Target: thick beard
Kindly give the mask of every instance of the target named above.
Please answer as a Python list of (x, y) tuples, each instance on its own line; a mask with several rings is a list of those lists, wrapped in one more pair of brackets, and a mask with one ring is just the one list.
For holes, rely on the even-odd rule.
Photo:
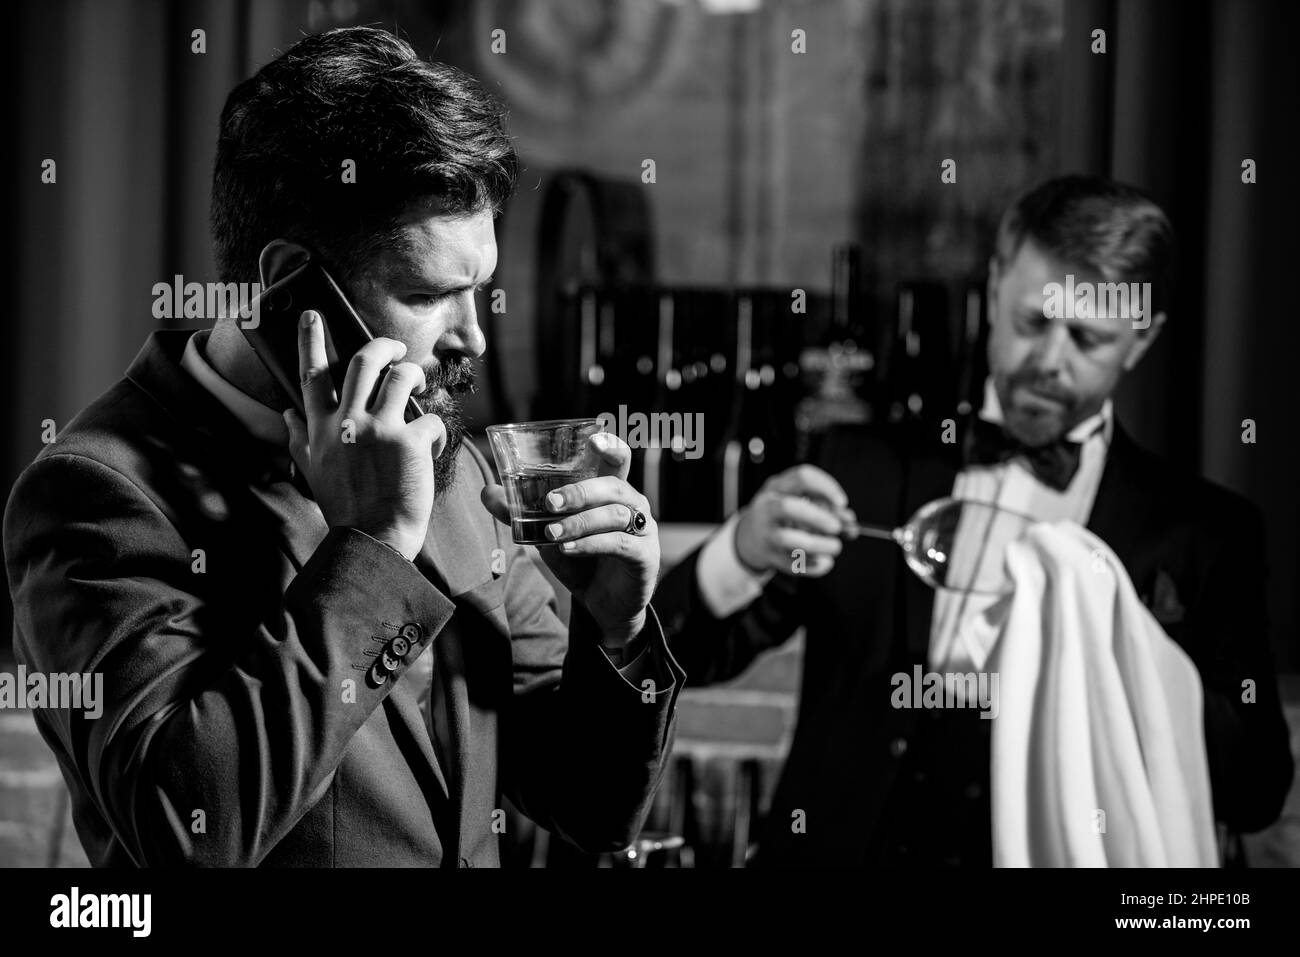
[[(1027, 447), (1040, 447), (1057, 441), (1081, 420), (1078, 399), (1030, 368), (1022, 367), (1003, 377), (995, 377), (995, 389), (1002, 407), (1005, 429)], [(1021, 388), (1038, 391), (1061, 399), (1065, 404), (1057, 416), (1036, 415), (1022, 411), (1014, 405), (1014, 393)]]
[(461, 397), (473, 393), (475, 389), (475, 367), (469, 357), (461, 357), (425, 367), (426, 389), (414, 397), (422, 412), (438, 415), (443, 421), (446, 431), (446, 442), (443, 453), (434, 460), (435, 497), (441, 499), (451, 490), (455, 481), (459, 450), (465, 436), (466, 426), (463, 415)]

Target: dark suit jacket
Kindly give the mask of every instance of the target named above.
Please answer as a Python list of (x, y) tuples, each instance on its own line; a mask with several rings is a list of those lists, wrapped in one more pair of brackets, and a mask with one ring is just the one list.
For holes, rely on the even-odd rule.
[[(178, 365), (189, 332), (154, 333), (123, 379), (74, 419), (19, 477), (4, 516), (4, 551), (14, 607), (16, 655), (31, 670), (104, 674), (104, 712), (93, 721), (80, 712), (38, 710), (35, 716), (71, 790), (77, 830), (94, 864), (496, 866), (503, 793), (534, 820), (587, 850), (613, 850), (632, 842), (663, 770), (682, 673), (669, 654), (652, 611), (645, 655), (621, 674), (599, 648), (595, 622), (575, 603), (571, 642), (532, 548), (517, 547), (479, 503), (489, 467), (468, 444), (461, 450), (456, 482), (436, 507), (426, 548), (416, 565), (358, 530), (328, 527), (285, 475), (277, 475), (264, 447)], [(436, 695), (444, 695), (452, 751), (441, 764), (417, 701), (422, 689), (402, 676), (431, 643)], [(401, 634), (415, 644), (392, 677), (379, 685), (368, 677), (374, 659)]]
[[(992, 863), (988, 782), (990, 721), (979, 719), (977, 710), (912, 710), (892, 708), (890, 676), (925, 664), (934, 593), (907, 570), (893, 543), (861, 539), (846, 545), (832, 573), (818, 580), (778, 575), (751, 606), (723, 621), (715, 620), (700, 599), (696, 583), (698, 552), (666, 575), (654, 598), (674, 653), (694, 684), (723, 681), (739, 673), (759, 652), (786, 639), (799, 624), (807, 628), (799, 717), (790, 752), (759, 847), (758, 862), (781, 865)], [(1205, 691), (1204, 723), (1216, 816), (1236, 831), (1255, 831), (1277, 819), (1292, 778), (1292, 760), (1267, 640), (1261, 515), (1231, 492), (1172, 469), (1137, 445), (1117, 426), (1088, 526), (1114, 550), (1162, 626), (1196, 663)], [(861, 521), (900, 525), (921, 503), (950, 494), (959, 462), (928, 443), (886, 440), (862, 429), (833, 434), (820, 464), (840, 481)], [(1255, 681), (1256, 701), (1243, 703), (1243, 680)]]

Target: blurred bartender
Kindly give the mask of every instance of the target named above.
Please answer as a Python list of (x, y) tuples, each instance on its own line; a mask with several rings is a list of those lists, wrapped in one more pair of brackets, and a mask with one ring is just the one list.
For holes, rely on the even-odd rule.
[[(802, 465), (776, 476), (713, 537), (664, 578), (655, 600), (675, 655), (694, 685), (725, 681), (804, 625), (806, 645), (798, 726), (754, 861), (767, 866), (920, 865), (991, 866), (990, 726), (975, 710), (891, 707), (891, 676), (926, 667), (983, 606), (951, 591), (932, 591), (910, 574), (892, 543), (871, 539), (844, 540), (845, 525), (857, 520), (893, 527), (927, 501), (947, 496), (989, 500), (1039, 520), (1076, 522), (1110, 545), (1154, 618), (1196, 666), (1204, 691), (1204, 729), (1215, 818), (1237, 833), (1259, 830), (1277, 819), (1292, 778), (1292, 760), (1266, 636), (1263, 525), (1254, 505), (1192, 474), (1179, 471), (1136, 444), (1115, 417), (1110, 396), (1152, 345), (1164, 323), (1173, 252), (1172, 229), (1163, 211), (1137, 189), (1096, 178), (1069, 176), (1042, 184), (1015, 201), (1000, 222), (988, 280), (989, 368), (982, 409), (960, 424), (956, 442), (844, 430), (829, 437), (818, 467)], [(1128, 322), (1097, 314), (1066, 318), (1045, 306), (1045, 286), (1072, 281), (1151, 283), (1145, 322)], [(1242, 700), (1246, 680), (1255, 683), (1255, 700)]]

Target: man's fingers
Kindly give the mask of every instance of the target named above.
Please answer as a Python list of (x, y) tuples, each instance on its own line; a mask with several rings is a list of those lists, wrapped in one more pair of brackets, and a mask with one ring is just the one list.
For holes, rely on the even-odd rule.
[(775, 531), (770, 539), (771, 546), (787, 559), (796, 548), (802, 550), (806, 556), (817, 555), (838, 556), (842, 550), (842, 543), (838, 537), (816, 535), (792, 528), (783, 528)]
[(843, 528), (843, 523), (839, 517), (822, 505), (805, 498), (782, 494), (775, 502), (773, 507), (775, 516), (781, 524), (803, 529), (810, 532), (833, 536), (838, 536)]
[(409, 362), (400, 362), (388, 368), (371, 413), (377, 417), (394, 418), (399, 422), (403, 422), (407, 400), (411, 395), (424, 391), (426, 382), (424, 372), (417, 364)]
[(322, 319), (319, 314), (311, 309), (301, 314), (298, 334), (300, 383), (304, 406), (309, 418), (323, 417), (333, 410), (336, 399), (329, 372)]
[(811, 465), (804, 464), (788, 469), (772, 479), (772, 489), (790, 494), (822, 499), (834, 509), (847, 508), (848, 502), (847, 494), (835, 479), (823, 470)]
[(406, 352), (406, 346), (400, 341), (387, 338), (376, 338), (363, 345), (350, 362), (345, 377), (339, 408), (343, 416), (354, 418), (365, 413), (376, 384), (389, 365), (402, 359)]
[(575, 512), (608, 504), (621, 504), (645, 510), (645, 499), (621, 477), (608, 476), (586, 479), (558, 488), (549, 493), (546, 500), (547, 509), (558, 514)]
[(590, 437), (589, 442), (598, 459), (597, 476), (612, 476), (622, 480), (626, 479), (629, 473), (632, 454), (629, 446), (613, 433), (601, 432)]
[(496, 520), (506, 525), (510, 525), (511, 521), (504, 487), (495, 485), (485, 485), (480, 494), (482, 504)]
[(646, 539), (619, 531), (591, 535), (562, 543), (560, 547), (565, 556), (585, 556), (609, 555), (630, 559), (635, 557), (639, 543)]
[(632, 516), (632, 507), (624, 504), (612, 504), (589, 509), (580, 513), (557, 519), (546, 526), (546, 538), (551, 541), (571, 540), (599, 533), (624, 530), (629, 526)]
[(425, 413), (407, 425), (407, 427), (422, 430), (425, 440), (430, 448), (433, 458), (437, 458), (442, 455), (445, 449), (447, 440), (447, 433), (445, 424), (441, 417), (433, 413)]

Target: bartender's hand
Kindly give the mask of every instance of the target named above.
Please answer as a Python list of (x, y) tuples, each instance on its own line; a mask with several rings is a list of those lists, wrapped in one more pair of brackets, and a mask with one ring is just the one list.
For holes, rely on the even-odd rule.
[[(636, 636), (644, 625), (648, 605), (657, 580), (660, 560), (658, 529), (646, 498), (626, 481), (631, 461), (631, 449), (611, 433), (597, 433), (588, 440), (599, 462), (597, 477), (581, 480), (548, 493), (547, 505), (555, 514), (555, 521), (547, 527), (547, 537), (560, 546), (539, 548), (540, 555), (557, 578), (585, 606), (602, 631), (605, 647), (620, 647)], [(483, 503), (496, 519), (509, 526), (510, 520), (503, 487), (489, 484), (481, 493)], [(646, 515), (646, 524), (639, 535), (626, 532), (635, 509)]]
[(741, 512), (735, 531), (736, 557), (755, 574), (774, 571), (789, 575), (796, 573), (795, 551), (800, 548), (805, 556), (799, 574), (817, 578), (829, 572), (842, 548), (840, 536), (846, 522), (856, 522), (856, 517), (848, 507), (847, 495), (834, 478), (819, 468), (806, 464), (793, 467), (769, 479)]

